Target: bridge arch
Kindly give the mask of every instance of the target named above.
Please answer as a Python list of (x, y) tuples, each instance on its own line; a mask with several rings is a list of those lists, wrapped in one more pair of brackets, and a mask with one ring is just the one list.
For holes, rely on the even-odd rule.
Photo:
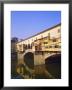
[(57, 54), (53, 55), (45, 59), (45, 65), (47, 70), (56, 78), (61, 78), (61, 54)]
[(32, 50), (28, 50), (23, 54), (24, 62), (29, 68), (33, 69), (34, 67), (34, 54)]

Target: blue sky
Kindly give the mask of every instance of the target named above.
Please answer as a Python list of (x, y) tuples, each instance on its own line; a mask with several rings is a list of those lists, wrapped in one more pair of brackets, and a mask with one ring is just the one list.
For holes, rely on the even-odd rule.
[(20, 39), (24, 39), (33, 35), (34, 35), (39, 32), (44, 31), (44, 30), (49, 28), (57, 24), (61, 23), (61, 12), (59, 11), (12, 11), (11, 14), (11, 37), (16, 37)]

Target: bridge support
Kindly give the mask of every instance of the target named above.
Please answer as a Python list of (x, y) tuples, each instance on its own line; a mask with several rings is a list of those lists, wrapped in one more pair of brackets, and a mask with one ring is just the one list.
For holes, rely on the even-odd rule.
[[(35, 52), (33, 53), (34, 57), (34, 66), (37, 65), (41, 65), (45, 64), (44, 55), (40, 52)], [(25, 63), (24, 59), (26, 59), (24, 57), (27, 53), (26, 54), (20, 53), (18, 53), (18, 66), (20, 64), (24, 64)], [(30, 57), (29, 58), (30, 60)]]
[(45, 64), (44, 57), (44, 55), (40, 52), (35, 52), (34, 55), (34, 65), (41, 65)]
[[(33, 60), (33, 63), (32, 64), (34, 64), (35, 67), (36, 65), (42, 65), (45, 64), (45, 59), (57, 53), (39, 52), (36, 51), (36, 52), (34, 52), (30, 50), (30, 51), (29, 50), (26, 51), (26, 53), (18, 53), (18, 66), (19, 64), (24, 64), (27, 59), (28, 64), (30, 63), (31, 59)], [(32, 54), (33, 56), (31, 56)], [(32, 58), (33, 57), (33, 58)]]
[(18, 58), (18, 65), (21, 64), (23, 64), (24, 63), (23, 58), (24, 60), (23, 55), (23, 53), (18, 52), (17, 56)]

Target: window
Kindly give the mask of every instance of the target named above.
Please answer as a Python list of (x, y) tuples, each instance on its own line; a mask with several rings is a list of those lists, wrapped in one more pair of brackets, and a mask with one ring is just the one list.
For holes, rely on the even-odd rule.
[(61, 48), (61, 46), (57, 45), (55, 45), (55, 48)]
[(44, 37), (44, 40), (48, 40), (48, 37)]
[(55, 45), (55, 48), (58, 48), (58, 45)]
[(53, 39), (53, 42), (56, 42), (56, 39)]
[(30, 49), (30, 44), (28, 44), (28, 49)]
[(48, 42), (44, 42), (44, 44), (48, 44)]
[(49, 48), (52, 48), (52, 46), (49, 46)]
[(30, 46), (31, 50), (32, 48), (32, 43)]
[(25, 49), (27, 49), (27, 43), (25, 46)]
[(58, 33), (60, 33), (60, 29), (58, 29)]
[(48, 46), (45, 46), (45, 48), (48, 48)]
[(50, 33), (48, 33), (48, 39), (50, 39)]

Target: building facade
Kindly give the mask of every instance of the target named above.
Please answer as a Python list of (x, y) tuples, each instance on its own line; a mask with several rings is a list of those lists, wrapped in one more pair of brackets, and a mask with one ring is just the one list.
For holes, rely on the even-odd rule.
[(16, 44), (17, 48), (17, 51), (23, 52), (24, 51), (27, 49), (32, 49), (34, 51), (61, 51), (61, 24), (59, 24), (57, 25), (52, 27), (46, 30), (44, 30), (44, 31), (39, 33), (35, 35), (25, 39), (22, 41), (21, 41)]

